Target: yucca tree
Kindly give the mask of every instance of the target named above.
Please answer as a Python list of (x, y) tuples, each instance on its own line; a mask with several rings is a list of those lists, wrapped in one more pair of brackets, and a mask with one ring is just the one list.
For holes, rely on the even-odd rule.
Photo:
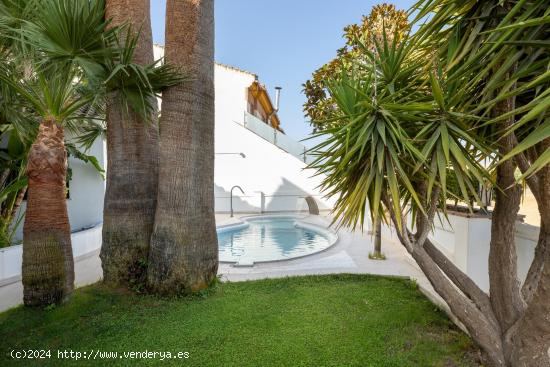
[[(419, 35), (435, 46), (441, 55), (445, 54), (449, 61), (445, 66), (449, 79), (460, 86), (465, 82), (478, 90), (475, 94), (458, 96), (463, 109), (489, 119), (487, 124), (493, 146), (498, 152), (496, 173), (498, 187), (493, 214), (489, 262), (491, 306), (501, 332), (505, 363), (516, 366), (550, 365), (550, 321), (547, 316), (550, 312), (550, 258), (548, 249), (550, 245), (550, 131), (548, 66), (550, 62), (548, 43), (550, 35), (550, 13), (546, 2), (528, 1), (495, 1), (477, 2), (427, 1), (418, 4), (423, 10), (418, 17), (431, 13), (431, 18)], [(515, 223), (521, 198), (521, 188), (515, 177), (517, 170), (523, 173), (522, 180), (531, 190), (538, 204), (541, 223), (536, 253), (523, 285), (518, 282), (515, 235)]]
[[(145, 269), (140, 265), (147, 262), (150, 240), (153, 228), (156, 205), (158, 173), (158, 152), (159, 146), (157, 112), (156, 107), (145, 121), (134, 111), (124, 111), (120, 102), (120, 92), (114, 91), (109, 97), (107, 105), (107, 148), (108, 168), (104, 207), (103, 232), (101, 254), (104, 282), (111, 283), (140, 282), (139, 278), (145, 275)], [(152, 64), (154, 58), (150, 14), (150, 2), (146, 0), (106, 0), (105, 17), (110, 20), (110, 27), (128, 25), (132, 34), (137, 39), (132, 61), (140, 65)], [(157, 102), (151, 101), (153, 105)]]
[[(383, 3), (373, 6), (369, 15), (363, 16), (361, 24), (352, 24), (345, 27), (343, 36), (346, 40), (345, 46), (337, 51), (337, 57), (312, 73), (312, 78), (303, 84), (303, 92), (307, 99), (303, 106), (304, 113), (312, 120), (310, 122), (315, 132), (341, 125), (342, 121), (336, 117), (342, 114), (338, 107), (327, 90), (326, 80), (337, 80), (342, 75), (353, 76), (358, 79), (365, 70), (368, 74), (372, 70), (365, 68), (365, 64), (370, 62), (369, 57), (373, 56), (372, 52), (366, 55), (363, 51), (367, 47), (370, 51), (377, 52), (375, 41), (382, 42), (386, 36), (391, 42), (395, 39), (398, 44), (402, 38), (407, 35), (410, 29), (407, 11), (399, 10), (392, 4)], [(381, 222), (378, 217), (372, 225), (373, 251), (368, 257), (372, 259), (384, 259), (382, 252), (381, 229)]]
[[(168, 67), (140, 66), (129, 63), (133, 50), (133, 40), (119, 45), (118, 28), (108, 28), (104, 16), (104, 1), (68, 0), (42, 1), (30, 0), (25, 3), (17, 2), (25, 18), (16, 18), (12, 12), (0, 12), (0, 23), (12, 39), (18, 40), (8, 48), (3, 49), (0, 71), (0, 80), (12, 89), (19, 99), (30, 106), (31, 112), (39, 117), (38, 133), (30, 149), (27, 161), (28, 197), (24, 228), (22, 269), (25, 305), (36, 306), (60, 302), (72, 292), (74, 276), (69, 220), (67, 215), (66, 198), (67, 152), (64, 141), (65, 128), (78, 129), (82, 120), (101, 117), (96, 114), (89, 116), (84, 111), (100, 110), (107, 94), (118, 89), (124, 97), (120, 103), (127, 108), (131, 107), (147, 116), (153, 108), (146, 102), (155, 95), (156, 85), (162, 84), (170, 73)], [(16, 71), (23, 66), (26, 74), (24, 78)]]
[(192, 81), (170, 88), (163, 94), (160, 136), (161, 143), (158, 199), (149, 260), (148, 284), (155, 293), (170, 294), (195, 292), (207, 287), (217, 275), (218, 251), (214, 207), (214, 0), (168, 0), (166, 12), (166, 61), (180, 68)]
[[(486, 354), (487, 364), (497, 366), (550, 366), (550, 322), (548, 208), (550, 202), (548, 88), (548, 67), (550, 59), (547, 46), (549, 15), (544, 2), (452, 1), (426, 0), (416, 7), (420, 29), (400, 45), (383, 40), (377, 43), (375, 53), (362, 49), (372, 62), (364, 63), (367, 76), (343, 78), (328, 83), (331, 95), (344, 113), (340, 118), (341, 127), (326, 131), (327, 140), (315, 149), (319, 156), (313, 166), (328, 176), (323, 184), (328, 193), (337, 196), (335, 213), (341, 225), (360, 226), (368, 209), (374, 218), (382, 216), (382, 208), (388, 211), (401, 242), (416, 261), (434, 287)], [(463, 202), (479, 201), (476, 190), (478, 182), (491, 181), (496, 166), (496, 206), (492, 216), (492, 234), (489, 264), (491, 291), (488, 295), (440, 252), (428, 238), (437, 211), (446, 212), (446, 199), (456, 197)], [(542, 225), (535, 257), (525, 284), (521, 288), (517, 276), (514, 233), (521, 192), (514, 177), (516, 166), (524, 173), (524, 177), (538, 199)], [(459, 186), (459, 191), (447, 189), (449, 176)], [(486, 159), (494, 163), (490, 168), (479, 163)], [(405, 217), (412, 212), (412, 225)]]
[(373, 48), (375, 39), (381, 40), (383, 31), (390, 37), (395, 37), (399, 39), (409, 31), (410, 27), (407, 11), (399, 10), (392, 4), (383, 3), (373, 6), (368, 16), (364, 15), (360, 23), (347, 25), (343, 30), (344, 46), (337, 50), (337, 56), (312, 73), (311, 79), (306, 81), (302, 86), (306, 101), (303, 106), (303, 111), (310, 120), (314, 131), (319, 131), (333, 126), (337, 121), (332, 121), (331, 117), (338, 112), (337, 108), (326, 89), (325, 80), (337, 78), (339, 74), (353, 71), (361, 72), (356, 66), (365, 55), (362, 51), (363, 47)]

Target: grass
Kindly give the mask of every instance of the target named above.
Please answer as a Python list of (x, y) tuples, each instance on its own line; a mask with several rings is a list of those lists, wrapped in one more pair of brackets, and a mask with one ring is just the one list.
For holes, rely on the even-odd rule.
[(369, 253), (368, 257), (372, 260), (386, 260), (386, 258), (385, 254), (381, 253), (380, 254), (374, 253)]
[[(161, 365), (219, 366), (473, 366), (472, 356), (474, 352), (470, 339), (461, 332), (417, 290), (413, 283), (405, 280), (361, 275), (333, 275), (290, 278), (237, 283), (223, 283), (203, 294), (187, 298), (161, 299), (150, 296), (140, 296), (95, 285), (77, 290), (69, 303), (45, 310), (19, 308), (0, 314), (0, 366), (48, 366)], [(82, 352), (94, 350), (123, 352), (138, 351), (189, 352), (189, 359), (149, 359), (81, 360), (77, 362), (57, 357), (57, 350), (70, 350)], [(10, 350), (33, 349), (51, 350), (51, 359), (15, 361), (9, 357)]]

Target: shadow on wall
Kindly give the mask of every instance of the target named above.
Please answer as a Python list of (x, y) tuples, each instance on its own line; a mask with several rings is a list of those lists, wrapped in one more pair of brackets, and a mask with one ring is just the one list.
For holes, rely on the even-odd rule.
[[(235, 212), (246, 213), (261, 213), (261, 202), (258, 198), (260, 197), (260, 193), (256, 192), (249, 192), (245, 190), (244, 196), (239, 190), (234, 190), (233, 195), (233, 207)], [(214, 194), (215, 192), (215, 211), (218, 213), (230, 213), (230, 190), (225, 190), (222, 186), (215, 185)]]
[[(313, 195), (287, 179), (283, 178), (281, 183), (274, 192), (268, 193), (257, 190), (249, 191), (252, 189), (244, 187), (245, 191), (244, 196), (235, 189), (233, 197), (233, 207), (235, 212), (240, 213), (286, 212), (308, 212), (312, 214), (319, 214), (319, 210), (327, 210), (331, 208), (321, 201), (322, 195)], [(226, 213), (230, 211), (230, 191), (225, 189), (219, 185), (215, 185), (215, 198), (216, 202), (215, 209), (217, 213)]]
[(272, 212), (295, 211), (308, 211), (308, 207), (305, 201), (305, 197), (311, 196), (311, 194), (287, 179), (282, 177), (282, 182), (273, 193), (266, 193), (265, 198), (265, 212)]

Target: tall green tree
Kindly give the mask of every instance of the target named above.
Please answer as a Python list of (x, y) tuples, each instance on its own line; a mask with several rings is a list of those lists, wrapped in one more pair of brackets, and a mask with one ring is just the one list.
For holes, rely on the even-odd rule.
[[(40, 116), (37, 136), (30, 148), (27, 160), (28, 196), (24, 227), (23, 268), (24, 301), (26, 305), (42, 305), (60, 302), (72, 292), (74, 285), (74, 269), (69, 224), (65, 199), (66, 194), (67, 156), (64, 140), (64, 127), (80, 116), (80, 109), (94, 101), (91, 94), (83, 95), (81, 90), (74, 81), (82, 77), (78, 65), (60, 53), (57, 47), (71, 45), (74, 52), (80, 56), (87, 51), (97, 51), (98, 44), (103, 46), (101, 41), (89, 44), (89, 40), (101, 40), (102, 15), (93, 6), (81, 4), (58, 4), (42, 2), (28, 2), (20, 8), (33, 13), (31, 17), (14, 20), (11, 24), (21, 24), (18, 28), (8, 28), (10, 33), (20, 35), (21, 43), (4, 52), (3, 67), (0, 74), (0, 78), (8, 86)], [(69, 38), (73, 36), (83, 36), (72, 28), (69, 34), (60, 32), (67, 22), (76, 19), (93, 27), (84, 30), (91, 39)], [(24, 79), (16, 72), (21, 64), (30, 70)], [(14, 14), (2, 13), (4, 22)], [(49, 60), (45, 55), (54, 56)], [(59, 23), (53, 24), (53, 18)]]
[(180, 68), (192, 81), (170, 88), (163, 94), (160, 136), (160, 159), (159, 186), (154, 230), (152, 238), (148, 274), (148, 284), (154, 292), (164, 294), (188, 293), (197, 291), (207, 287), (217, 275), (218, 259), (218, 248), (215, 224), (214, 199), (214, 0), (168, 0), (166, 12), (166, 61)]
[[(499, 163), (496, 170), (497, 184), (496, 201), (493, 213), (489, 263), (491, 305), (502, 333), (505, 362), (513, 366), (550, 365), (550, 321), (545, 315), (550, 314), (550, 293), (547, 288), (550, 283), (549, 229), (550, 207), (550, 136), (548, 67), (550, 60), (547, 44), (550, 33), (548, 8), (544, 2), (512, 1), (465, 2), (459, 5), (449, 1), (435, 3), (421, 2), (421, 17), (429, 12), (434, 16), (421, 33), (431, 39), (440, 41), (438, 49), (440, 53), (455, 56), (447, 66), (447, 73), (453, 81), (463, 80), (469, 72), (476, 76), (465, 79), (478, 90), (471, 96), (460, 96), (464, 106), (477, 115), (489, 119), (487, 124), (493, 147), (498, 153)], [(536, 199), (541, 219), (541, 226), (534, 259), (523, 284), (518, 281), (515, 234), (515, 224), (521, 198), (521, 189), (514, 176), (518, 170), (522, 173), (521, 181), (529, 187)]]
[(407, 12), (403, 10), (399, 10), (392, 4), (383, 3), (374, 6), (368, 16), (363, 16), (361, 23), (348, 25), (344, 29), (343, 37), (346, 41), (345, 46), (337, 50), (337, 56), (327, 63), (323, 65), (313, 73), (311, 79), (306, 81), (303, 85), (303, 92), (307, 98), (303, 106), (304, 113), (309, 119), (314, 131), (320, 131), (335, 126), (338, 122), (337, 116), (341, 115), (337, 105), (327, 89), (326, 80), (337, 78), (342, 74), (360, 73), (363, 69), (358, 65), (369, 61), (364, 59), (365, 55), (361, 49), (365, 46), (373, 51), (376, 41), (381, 42), (384, 32), (388, 38), (396, 37), (398, 42), (407, 34), (410, 28)]
[[(134, 47), (130, 40), (122, 45), (118, 43), (120, 28), (108, 28), (104, 16), (104, 1), (70, 0), (41, 1), (33, 0), (16, 2), (21, 11), (13, 13), (12, 1), (6, 0), (0, 7), (1, 26), (11, 39), (17, 40), (11, 47), (2, 49), (0, 68), (0, 80), (9, 87), (17, 99), (29, 105), (29, 112), (39, 117), (38, 132), (30, 148), (27, 160), (28, 197), (24, 228), (23, 249), (23, 269), (24, 301), (26, 305), (37, 306), (60, 302), (72, 293), (74, 285), (74, 270), (69, 223), (66, 204), (67, 148), (64, 141), (65, 129), (78, 130), (82, 123), (92, 118), (100, 118), (94, 111), (100, 111), (108, 93), (118, 89), (125, 97), (121, 103), (125, 106), (131, 106), (145, 115), (153, 108), (146, 103), (172, 74), (168, 67), (141, 66), (130, 63)], [(21, 78), (20, 67), (26, 77)]]
[[(410, 28), (406, 11), (397, 9), (394, 5), (385, 3), (373, 6), (369, 16), (363, 16), (361, 24), (351, 24), (344, 28), (344, 37), (347, 45), (337, 51), (337, 57), (316, 70), (313, 74), (311, 80), (306, 81), (303, 85), (303, 91), (307, 99), (303, 107), (306, 116), (310, 118), (310, 123), (315, 131), (321, 131), (340, 125), (343, 113), (334, 99), (331, 95), (326, 80), (340, 79), (343, 75), (348, 78), (353, 75), (357, 78), (364, 77), (364, 71), (372, 71), (364, 66), (368, 64), (372, 67), (377, 67), (361, 49), (367, 48), (376, 53), (376, 43), (381, 44), (385, 37), (391, 42), (395, 38), (396, 44), (400, 43), (407, 34)], [(373, 252), (368, 256), (372, 259), (384, 259), (382, 252), (381, 229), (381, 220), (377, 217), (372, 224), (371, 232), (373, 237)], [(372, 93), (377, 93), (373, 88)]]
[[(550, 366), (549, 274), (550, 270), (548, 219), (550, 154), (548, 144), (550, 122), (548, 112), (548, 66), (550, 59), (547, 45), (549, 17), (547, 6), (542, 2), (520, 1), (516, 2), (425, 0), (414, 7), (420, 27), (415, 34), (398, 43), (385, 37), (375, 43), (375, 50), (362, 46), (366, 61), (362, 71), (327, 81), (330, 93), (342, 114), (336, 127), (323, 131), (326, 140), (315, 148), (319, 158), (312, 165), (326, 175), (323, 185), (327, 192), (337, 197), (335, 212), (339, 224), (354, 227), (361, 224), (367, 210), (375, 219), (387, 211), (403, 245), (416, 261), (434, 287), (486, 354), (488, 366)], [(446, 212), (446, 199), (456, 197), (463, 202), (479, 201), (476, 182), (492, 181), (495, 165), (497, 192), (495, 209), (492, 216), (492, 235), (489, 260), (490, 293), (486, 294), (464, 273), (444, 256), (428, 238), (437, 211)], [(542, 224), (534, 260), (523, 286), (518, 282), (515, 236), (515, 225), (521, 192), (513, 175), (517, 167), (537, 198)], [(447, 190), (449, 176), (459, 186), (459, 192)], [(486, 158), (494, 163), (488, 168), (481, 164)], [(407, 213), (412, 213), (413, 224), (407, 221)]]
[[(108, 166), (104, 208), (102, 245), (100, 255), (102, 262), (104, 282), (116, 284), (139, 281), (138, 277), (145, 276), (145, 270), (143, 264), (147, 262), (150, 240), (153, 228), (156, 203), (159, 159), (158, 154), (159, 146), (157, 108), (153, 109), (149, 115), (143, 118), (133, 110), (125, 110), (120, 102), (121, 94), (118, 90), (108, 95), (107, 108), (107, 150)], [(149, 65), (154, 61), (150, 13), (150, 2), (146, 0), (106, 0), (105, 16), (110, 22), (109, 27), (126, 26), (130, 27), (130, 32), (136, 41), (132, 62), (141, 65)], [(156, 100), (151, 100), (150, 104), (156, 107)]]

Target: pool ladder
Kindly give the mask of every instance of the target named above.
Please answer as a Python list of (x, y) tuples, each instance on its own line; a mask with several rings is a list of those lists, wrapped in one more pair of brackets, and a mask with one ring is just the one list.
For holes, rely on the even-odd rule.
[(240, 186), (236, 185), (232, 187), (230, 191), (230, 216), (232, 217), (234, 216), (233, 205), (233, 190), (236, 188), (238, 188), (242, 193), (244, 196), (244, 192), (243, 190)]

